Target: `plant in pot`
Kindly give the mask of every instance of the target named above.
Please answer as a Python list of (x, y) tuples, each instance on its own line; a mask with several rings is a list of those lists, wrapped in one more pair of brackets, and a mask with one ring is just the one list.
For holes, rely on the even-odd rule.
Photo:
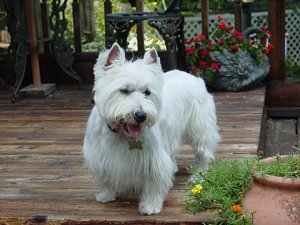
[[(263, 159), (254, 159), (240, 160), (234, 159), (228, 160), (219, 158), (209, 164), (209, 169), (205, 172), (201, 172), (193, 167), (189, 169), (195, 178), (187, 182), (189, 190), (186, 200), (186, 209), (194, 213), (194, 214), (202, 211), (211, 210), (215, 211), (215, 216), (212, 220), (212, 224), (256, 224), (260, 225), (265, 224), (290, 224), (294, 225), (300, 223), (300, 149), (297, 154), (286, 156), (280, 156)], [(291, 179), (293, 185), (277, 187), (275, 187), (275, 194), (269, 189), (266, 181), (274, 175), (276, 180), (282, 180), (284, 184)], [(266, 201), (270, 199), (274, 200), (276, 196), (280, 196), (275, 204), (275, 208), (271, 208), (271, 204)], [(286, 192), (292, 198), (288, 200), (286, 196)], [(275, 158), (275, 162), (271, 163), (271, 159)], [(275, 221), (270, 219), (276, 218)]]
[(274, 46), (269, 41), (271, 34), (266, 27), (254, 28), (256, 27), (250, 27), (242, 33), (233, 29), (233, 26), (229, 26), (224, 22), (222, 17), (218, 16), (219, 23), (216, 26), (215, 30), (208, 39), (205, 35), (201, 34), (194, 38), (185, 42), (186, 50), (186, 63), (189, 69), (192, 74), (203, 78), (210, 89), (225, 91), (239, 91), (251, 88), (264, 79), (267, 75), (269, 71), (269, 63), (267, 55), (268, 55)]
[(254, 224), (265, 225), (271, 224), (276, 225), (286, 224), (293, 225), (300, 225), (300, 151), (298, 148), (298, 154), (281, 156), (279, 155), (261, 160), (257, 163), (253, 173), (254, 180), (251, 189), (246, 194), (243, 199), (244, 208), (247, 210), (256, 210)]

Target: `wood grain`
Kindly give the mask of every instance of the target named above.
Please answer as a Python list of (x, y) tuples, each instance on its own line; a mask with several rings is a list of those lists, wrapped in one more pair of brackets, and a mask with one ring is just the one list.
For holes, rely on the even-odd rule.
[[(168, 195), (162, 213), (154, 216), (140, 216), (137, 210), (138, 201), (136, 196), (128, 196), (120, 198), (115, 202), (107, 204), (100, 204), (95, 201), (95, 194), (99, 191), (97, 187), (84, 164), (81, 151), (86, 123), (92, 106), (90, 102), (91, 92), (91, 87), (86, 87), (82, 90), (77, 90), (75, 86), (57, 87), (57, 91), (46, 98), (28, 98), (22, 99), (14, 104), (10, 104), (10, 92), (0, 89), (0, 225), (5, 224), (125, 224), (168, 224), (185, 225), (198, 224), (211, 220), (213, 213), (209, 212), (194, 215), (184, 210), (184, 200), (187, 193), (185, 183), (189, 175), (186, 168), (194, 162), (193, 153), (189, 145), (183, 145), (181, 151), (177, 156), (179, 171), (176, 175), (174, 186)], [(217, 148), (217, 156), (227, 158), (247, 158), (252, 157), (256, 154), (260, 130), (260, 123), (264, 101), (265, 87), (260, 87), (252, 91), (233, 93), (214, 93), (222, 142)]]

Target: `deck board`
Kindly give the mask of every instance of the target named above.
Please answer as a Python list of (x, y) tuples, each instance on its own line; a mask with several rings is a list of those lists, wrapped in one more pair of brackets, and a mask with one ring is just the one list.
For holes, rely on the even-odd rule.
[[(9, 91), (0, 89), (0, 224), (33, 224), (46, 218), (46, 224), (88, 224), (92, 221), (96, 224), (196, 224), (211, 220), (212, 212), (205, 212), (194, 216), (184, 210), (184, 199), (186, 195), (186, 188), (184, 184), (188, 177), (186, 169), (194, 161), (192, 152), (189, 146), (183, 145), (183, 151), (177, 155), (179, 169), (174, 186), (168, 195), (162, 213), (154, 216), (140, 216), (137, 210), (138, 202), (135, 196), (127, 196), (119, 199), (115, 202), (107, 204), (98, 204), (93, 197), (99, 191), (84, 165), (81, 152), (85, 127), (92, 106), (90, 102), (91, 92), (91, 87), (86, 87), (82, 90), (78, 90), (74, 87), (59, 87), (55, 93), (46, 98), (36, 99), (22, 99), (14, 104), (10, 103)], [(214, 93), (216, 103), (218, 119), (222, 140), (217, 150), (217, 156), (228, 158), (248, 158), (254, 156), (257, 151), (264, 100), (265, 88), (261, 87), (251, 91), (232, 93)]]
[(268, 157), (273, 156), (279, 154), (284, 155), (292, 153), (298, 151), (294, 147), (299, 147), (299, 118), (268, 118), (267, 123), (265, 141), (266, 139), (266, 149), (264, 152), (264, 157)]

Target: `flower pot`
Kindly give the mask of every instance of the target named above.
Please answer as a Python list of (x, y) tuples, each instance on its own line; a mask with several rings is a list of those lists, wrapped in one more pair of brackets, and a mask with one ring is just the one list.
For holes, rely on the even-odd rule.
[(242, 91), (250, 89), (256, 86), (260, 82), (268, 75), (269, 71), (269, 63), (268, 59), (266, 55), (264, 55), (264, 63), (259, 65), (255, 61), (247, 51), (240, 51), (234, 54), (226, 50), (222, 52), (211, 52), (211, 57), (214, 61), (218, 62), (221, 66), (220, 70), (214, 77), (210, 78), (204, 78), (205, 81), (208, 88), (212, 90), (223, 91)]
[[(292, 225), (300, 225), (300, 179), (283, 178), (275, 176), (265, 175), (263, 176), (258, 173), (258, 171), (255, 171), (253, 184), (251, 188), (244, 197), (243, 203), (244, 209), (250, 212), (254, 212), (254, 224), (259, 225), (285, 225), (283, 224)], [(263, 160), (268, 164), (269, 164), (275, 161), (277, 157), (270, 157)]]

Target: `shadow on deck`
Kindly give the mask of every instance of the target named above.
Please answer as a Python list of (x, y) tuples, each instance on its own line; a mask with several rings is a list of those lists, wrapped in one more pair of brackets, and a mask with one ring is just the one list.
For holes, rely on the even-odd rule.
[[(0, 224), (132, 224), (198, 224), (211, 220), (211, 213), (207, 212), (196, 215), (190, 214), (184, 210), (184, 201), (186, 194), (186, 188), (184, 184), (188, 177), (186, 169), (193, 161), (193, 155), (188, 146), (183, 146), (183, 151), (177, 156), (180, 169), (177, 175), (175, 184), (168, 196), (161, 214), (152, 216), (142, 216), (137, 213), (138, 203), (135, 197), (120, 198), (115, 202), (102, 205), (96, 202), (94, 197), (98, 190), (87, 170), (84, 166), (81, 152), (85, 127), (92, 105), (90, 101), (90, 87), (86, 87), (82, 90), (78, 90), (74, 87), (61, 87), (51, 96), (41, 99), (23, 99), (14, 104), (10, 104), (10, 96), (8, 92), (0, 89), (0, 206)], [(231, 158), (248, 158), (254, 156), (257, 152), (264, 101), (265, 87), (261, 87), (247, 92), (227, 93), (214, 93), (217, 109), (219, 127), (223, 139), (217, 150), (217, 156)]]

